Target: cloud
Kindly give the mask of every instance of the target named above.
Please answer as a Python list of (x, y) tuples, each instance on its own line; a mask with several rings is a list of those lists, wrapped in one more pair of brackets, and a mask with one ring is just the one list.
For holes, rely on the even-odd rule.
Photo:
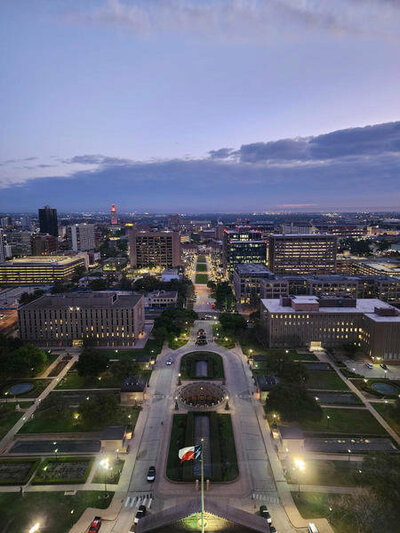
[(171, 210), (212, 212), (256, 210), (267, 208), (313, 209), (317, 206), (328, 209), (396, 209), (400, 203), (400, 121), (358, 128), (351, 128), (317, 136), (244, 144), (237, 150), (225, 147), (212, 150), (202, 159), (187, 158), (167, 160), (138, 161), (99, 154), (76, 155), (61, 161), (61, 169), (57, 167), (58, 172), (46, 177), (24, 180), (17, 176), (15, 184), (8, 176), (3, 180), (0, 198), (0, 208), (25, 209), (44, 202), (66, 209), (92, 209), (105, 208), (112, 202), (127, 210), (143, 209), (149, 211)]
[(289, 33), (294, 29), (314, 28), (339, 33), (347, 32), (369, 35), (386, 35), (399, 39), (400, 6), (396, 0), (314, 0), (133, 0), (108, 0), (102, 6), (89, 10), (77, 9), (63, 13), (66, 21), (93, 24), (109, 25), (130, 30), (138, 35), (149, 36), (163, 32), (183, 33), (192, 36), (206, 36), (206, 38), (235, 40), (239, 38), (248, 41), (265, 40), (284, 31)]

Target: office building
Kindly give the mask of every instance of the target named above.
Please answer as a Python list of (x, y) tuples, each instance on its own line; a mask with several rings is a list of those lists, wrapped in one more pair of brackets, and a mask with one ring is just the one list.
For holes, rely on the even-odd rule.
[(129, 250), (131, 266), (139, 268), (151, 266), (159, 266), (165, 268), (175, 267), (181, 265), (181, 246), (179, 233), (170, 231), (144, 231), (133, 228), (128, 231), (129, 239)]
[(48, 284), (65, 281), (71, 279), (74, 274), (75, 268), (79, 266), (88, 267), (88, 258), (83, 255), (71, 256), (46, 256), (23, 258), (11, 260), (0, 264), (0, 285)]
[(351, 224), (336, 224), (316, 223), (315, 230), (321, 233), (329, 233), (335, 235), (340, 239), (349, 238), (355, 238), (357, 239), (361, 238), (367, 234), (367, 227), (363, 225)]
[(372, 357), (380, 357), (385, 360), (400, 360), (400, 311), (394, 307), (377, 299), (365, 299), (307, 296), (291, 296), (278, 299), (261, 299), (261, 321), (266, 330), (270, 347), (287, 347), (304, 346), (312, 348), (325, 347), (339, 347), (345, 344), (355, 344)]
[(335, 273), (336, 269), (337, 237), (333, 235), (321, 234), (273, 234), (268, 239), (268, 265), (271, 271), (276, 274), (285, 275), (318, 274), (324, 274)]
[(314, 228), (311, 223), (298, 223), (294, 224), (293, 222), (289, 223), (282, 223), (281, 228), (282, 234), (308, 234), (315, 233)]
[(115, 204), (112, 204), (111, 209), (111, 225), (117, 225), (118, 221), (117, 218), (117, 214)]
[(180, 229), (180, 215), (178, 214), (174, 215), (169, 215), (167, 221), (167, 228), (173, 231), (179, 231)]
[(1, 227), (5, 229), (7, 228), (11, 228), (12, 226), (12, 221), (11, 217), (7, 215), (8, 216), (5, 216), (0, 219), (0, 223)]
[(6, 256), (5, 247), (4, 242), (3, 231), (4, 230), (0, 229), (0, 264), (4, 262), (5, 262)]
[(25, 215), (21, 217), (21, 229), (24, 230), (32, 231), (32, 224), (31, 217)]
[(259, 263), (266, 264), (266, 252), (267, 254), (266, 242), (262, 235), (261, 230), (254, 230), (247, 226), (239, 226), (233, 229), (225, 229), (223, 243), (223, 265), (226, 272), (232, 275), (236, 265), (242, 263)]
[(236, 298), (239, 303), (246, 304), (256, 305), (261, 296), (261, 282), (265, 280), (270, 280), (276, 278), (263, 263), (245, 263), (236, 265), (233, 274), (233, 281)]
[(54, 235), (52, 236), (58, 237), (58, 225), (57, 210), (49, 207), (51, 206), (46, 206), (43, 208), (39, 209), (39, 215), (40, 233), (45, 234)]
[(350, 266), (352, 273), (356, 274), (365, 275), (383, 275), (396, 277), (400, 277), (400, 260), (391, 258), (379, 258), (381, 259), (359, 260), (352, 260)]
[(100, 346), (133, 346), (143, 332), (144, 326), (144, 299), (142, 295), (112, 291), (103, 292), (85, 292), (45, 295), (21, 307), (18, 312), (20, 339), (44, 346), (69, 346), (80, 345), (86, 341)]
[(85, 251), (90, 251), (95, 249), (96, 243), (96, 239), (95, 224), (80, 223), (68, 226), (67, 231), (67, 239), (70, 246), (72, 250), (76, 252)]
[(6, 232), (6, 240), (11, 249), (10, 257), (19, 257), (28, 256), (32, 255), (32, 232), (28, 231), (14, 230), (10, 230)]
[(36, 235), (32, 235), (31, 241), (32, 249), (32, 255), (35, 256), (45, 255), (49, 255), (56, 252), (58, 248), (58, 238), (51, 235), (46, 235), (38, 234)]

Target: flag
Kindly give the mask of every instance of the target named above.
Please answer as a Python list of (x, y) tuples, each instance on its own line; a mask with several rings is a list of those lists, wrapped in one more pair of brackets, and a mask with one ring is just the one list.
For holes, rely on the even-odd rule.
[(178, 455), (181, 460), (181, 464), (182, 463), (187, 460), (197, 460), (201, 458), (202, 446), (200, 445), (194, 445), (196, 446), (186, 447), (179, 450)]

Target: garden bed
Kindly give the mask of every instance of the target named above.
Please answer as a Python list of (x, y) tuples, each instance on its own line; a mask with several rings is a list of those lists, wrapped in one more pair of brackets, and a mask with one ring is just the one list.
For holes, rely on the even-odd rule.
[(66, 484), (80, 484), (85, 482), (90, 472), (94, 459), (95, 458), (56, 457), (58, 458), (47, 458), (40, 466), (32, 482), (33, 485)]
[(27, 483), (35, 470), (40, 463), (40, 459), (14, 459), (2, 458), (0, 461), (0, 485), (23, 485)]
[[(203, 351), (193, 352), (187, 354), (182, 357), (180, 365), (180, 370), (182, 379), (188, 379), (192, 380), (199, 379), (224, 379), (225, 377), (223, 363), (221, 356), (213, 352)], [(208, 369), (207, 376), (196, 376), (196, 361), (206, 361)]]

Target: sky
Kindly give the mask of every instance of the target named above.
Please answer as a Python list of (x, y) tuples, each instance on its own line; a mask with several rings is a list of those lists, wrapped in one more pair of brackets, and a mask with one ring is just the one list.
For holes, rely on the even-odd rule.
[(61, 210), (108, 210), (113, 202), (120, 211), (205, 212), (234, 212), (276, 210), (394, 210), (400, 207), (400, 0), (156, 0), (1, 0), (0, 13), (0, 212), (33, 211), (47, 203)]

